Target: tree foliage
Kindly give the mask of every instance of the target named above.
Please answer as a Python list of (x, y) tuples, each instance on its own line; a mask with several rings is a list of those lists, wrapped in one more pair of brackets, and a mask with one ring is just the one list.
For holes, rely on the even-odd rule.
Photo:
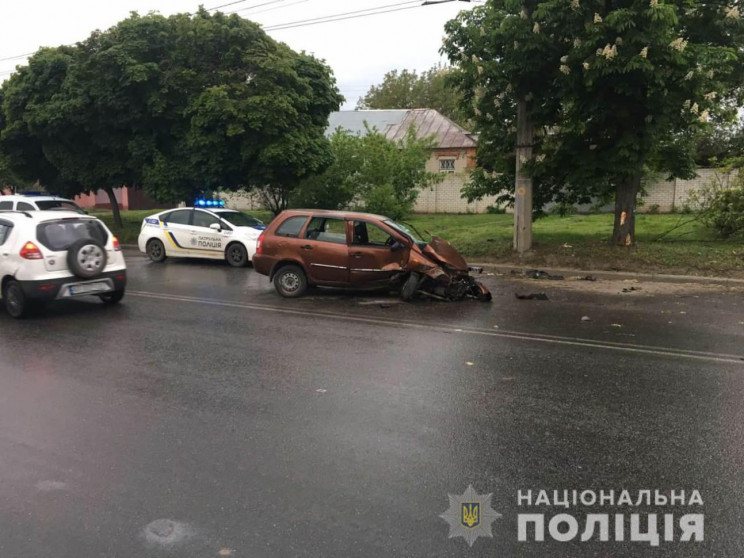
[(357, 104), (357, 109), (403, 109), (426, 108), (434, 109), (445, 116), (461, 125), (467, 127), (469, 123), (467, 117), (460, 107), (462, 94), (449, 83), (448, 76), (451, 69), (437, 65), (420, 74), (415, 71), (403, 70), (393, 70), (385, 74), (382, 83), (372, 86), (364, 97), (360, 98)]
[(411, 214), (420, 190), (441, 181), (442, 177), (439, 173), (433, 173), (426, 170), (426, 163), (430, 156), (433, 143), (432, 139), (418, 139), (415, 130), (411, 128), (404, 139), (398, 142), (391, 141), (375, 129), (367, 128), (366, 133), (353, 135), (338, 128), (331, 137), (333, 163), (322, 173), (305, 179), (298, 188), (292, 200), (294, 206), (338, 210), (352, 208), (385, 215), (395, 219)]
[(494, 179), (494, 173), (513, 174), (517, 101), (525, 101), (537, 133), (532, 160), (525, 162), (536, 183), (537, 204), (551, 200), (572, 202), (614, 192), (616, 201), (615, 242), (633, 242), (635, 199), (647, 169), (686, 179), (694, 174), (694, 140), (712, 116), (730, 120), (740, 102), (742, 77), (742, 26), (736, 9), (723, 2), (640, 0), (488, 0), (487, 4), (464, 13), (448, 23), (444, 50), (456, 67), (451, 78), (463, 93), (464, 107), (475, 121), (480, 134), (479, 163), (484, 168), (470, 194), (504, 194), (509, 180)]
[(324, 134), (329, 113), (342, 102), (329, 67), (311, 56), (296, 52), (270, 38), (258, 25), (239, 17), (199, 10), (195, 15), (180, 14), (169, 17), (132, 15), (105, 32), (96, 32), (76, 46), (41, 50), (3, 86), (5, 126), (0, 133), (0, 147), (7, 155), (15, 171), (24, 176), (36, 177), (56, 191), (75, 193), (101, 188), (108, 191), (123, 185), (141, 187), (158, 201), (188, 201), (206, 190), (249, 188), (290, 190), (302, 178), (330, 164), (330, 149)]

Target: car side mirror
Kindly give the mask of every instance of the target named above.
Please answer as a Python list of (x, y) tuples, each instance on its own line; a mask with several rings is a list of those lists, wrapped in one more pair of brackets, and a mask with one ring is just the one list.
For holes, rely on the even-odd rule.
[(210, 224), (209, 228), (218, 232), (222, 230), (221, 225), (218, 223), (213, 223), (211, 224)]
[(405, 247), (402, 243), (395, 241), (391, 246), (391, 251), (394, 252), (401, 251)]

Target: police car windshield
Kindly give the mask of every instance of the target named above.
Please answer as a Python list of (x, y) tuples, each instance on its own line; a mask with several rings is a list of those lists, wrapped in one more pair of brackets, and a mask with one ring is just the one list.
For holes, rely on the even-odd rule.
[(231, 211), (225, 211), (223, 212), (217, 211), (216, 214), (223, 219), (232, 225), (238, 227), (260, 227), (264, 226), (263, 222), (250, 215), (241, 212)]

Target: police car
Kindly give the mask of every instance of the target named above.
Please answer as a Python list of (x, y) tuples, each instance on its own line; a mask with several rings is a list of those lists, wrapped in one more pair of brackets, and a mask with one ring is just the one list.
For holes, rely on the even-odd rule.
[(138, 241), (139, 250), (146, 255), (154, 262), (161, 262), (167, 257), (189, 257), (225, 260), (233, 267), (242, 267), (250, 261), (255, 253), (257, 239), (265, 228), (264, 224), (254, 217), (242, 212), (225, 208), (224, 202), (217, 200), (199, 200), (194, 208), (178, 208), (155, 214), (144, 219)]

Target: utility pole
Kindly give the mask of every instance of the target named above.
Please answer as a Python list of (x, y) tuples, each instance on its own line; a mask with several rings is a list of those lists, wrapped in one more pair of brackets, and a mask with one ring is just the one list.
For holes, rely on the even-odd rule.
[(532, 158), (533, 136), (533, 127), (526, 100), (522, 99), (517, 102), (516, 172), (514, 218), (514, 229), (513, 248), (521, 255), (532, 248), (533, 183), (531, 176), (524, 172), (523, 165)]

